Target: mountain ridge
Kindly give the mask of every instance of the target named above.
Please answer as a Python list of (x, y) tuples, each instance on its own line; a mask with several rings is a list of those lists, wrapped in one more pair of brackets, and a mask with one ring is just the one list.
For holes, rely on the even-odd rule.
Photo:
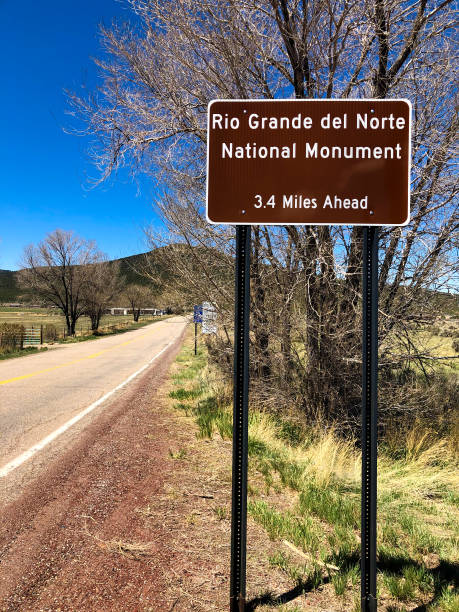
[[(24, 302), (30, 302), (33, 298), (33, 293), (29, 290), (20, 287), (18, 283), (18, 277), (20, 270), (15, 271), (0, 269), (0, 304)], [(110, 260), (110, 263), (120, 262), (120, 277), (125, 277), (128, 284), (137, 284), (146, 285), (151, 282), (138, 272), (147, 255), (155, 257), (153, 251)]]

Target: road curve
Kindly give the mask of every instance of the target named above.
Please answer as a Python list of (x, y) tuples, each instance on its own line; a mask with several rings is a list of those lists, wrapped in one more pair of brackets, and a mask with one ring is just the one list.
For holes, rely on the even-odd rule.
[(115, 389), (156, 357), (182, 334), (186, 324), (185, 317), (173, 317), (130, 332), (72, 345), (62, 345), (46, 352), (17, 359), (0, 362), (0, 469), (63, 426), (71, 419)]

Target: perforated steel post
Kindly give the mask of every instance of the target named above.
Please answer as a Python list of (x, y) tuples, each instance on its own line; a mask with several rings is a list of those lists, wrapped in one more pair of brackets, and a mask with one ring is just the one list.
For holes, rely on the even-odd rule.
[(251, 226), (236, 226), (235, 301), (234, 379), (233, 424), (232, 507), (231, 548), (230, 612), (241, 612), (245, 611), (246, 591), (246, 541), (247, 519), (247, 478), (248, 456), (248, 399), (249, 377), (249, 324), (250, 302), (250, 264)]
[(361, 511), (361, 584), (362, 612), (377, 612), (376, 590), (376, 544), (377, 526), (376, 522), (377, 500), (377, 380), (378, 356), (378, 227), (365, 227), (363, 237), (363, 350), (362, 387), (362, 480)]

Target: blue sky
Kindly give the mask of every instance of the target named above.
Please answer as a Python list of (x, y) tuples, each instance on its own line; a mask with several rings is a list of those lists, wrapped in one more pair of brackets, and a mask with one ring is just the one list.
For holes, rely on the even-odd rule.
[(77, 2), (22, 0), (0, 0), (0, 52), (2, 59), (2, 88), (0, 120), (0, 269), (18, 269), (24, 245), (42, 240), (47, 233), (57, 228), (73, 230), (84, 238), (96, 240), (98, 246), (112, 258), (138, 253), (146, 250), (142, 229), (148, 224), (158, 222), (151, 206), (153, 189), (146, 179), (134, 184), (126, 173), (97, 188), (89, 188), (88, 177), (96, 176), (97, 172), (87, 154), (88, 140), (64, 133), (63, 128), (71, 124), (71, 118), (65, 114), (66, 104), (64, 89), (78, 90), (82, 83), (91, 89), (97, 84), (97, 69), (90, 58), (99, 55), (98, 23), (108, 24), (114, 19), (128, 19), (130, 15), (124, 4), (113, 0), (81, 0)]

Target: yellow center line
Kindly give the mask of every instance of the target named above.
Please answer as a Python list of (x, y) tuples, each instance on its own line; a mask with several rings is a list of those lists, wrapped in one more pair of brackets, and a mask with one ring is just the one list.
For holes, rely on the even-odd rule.
[(29, 378), (75, 364), (86, 360), (95, 358), (103, 354), (119, 347), (124, 346), (137, 341), (156, 332), (156, 329), (151, 332), (130, 340), (120, 343), (87, 356), (69, 362), (54, 366), (34, 372), (4, 380), (0, 380), (0, 385), (4, 385), (12, 382)]

